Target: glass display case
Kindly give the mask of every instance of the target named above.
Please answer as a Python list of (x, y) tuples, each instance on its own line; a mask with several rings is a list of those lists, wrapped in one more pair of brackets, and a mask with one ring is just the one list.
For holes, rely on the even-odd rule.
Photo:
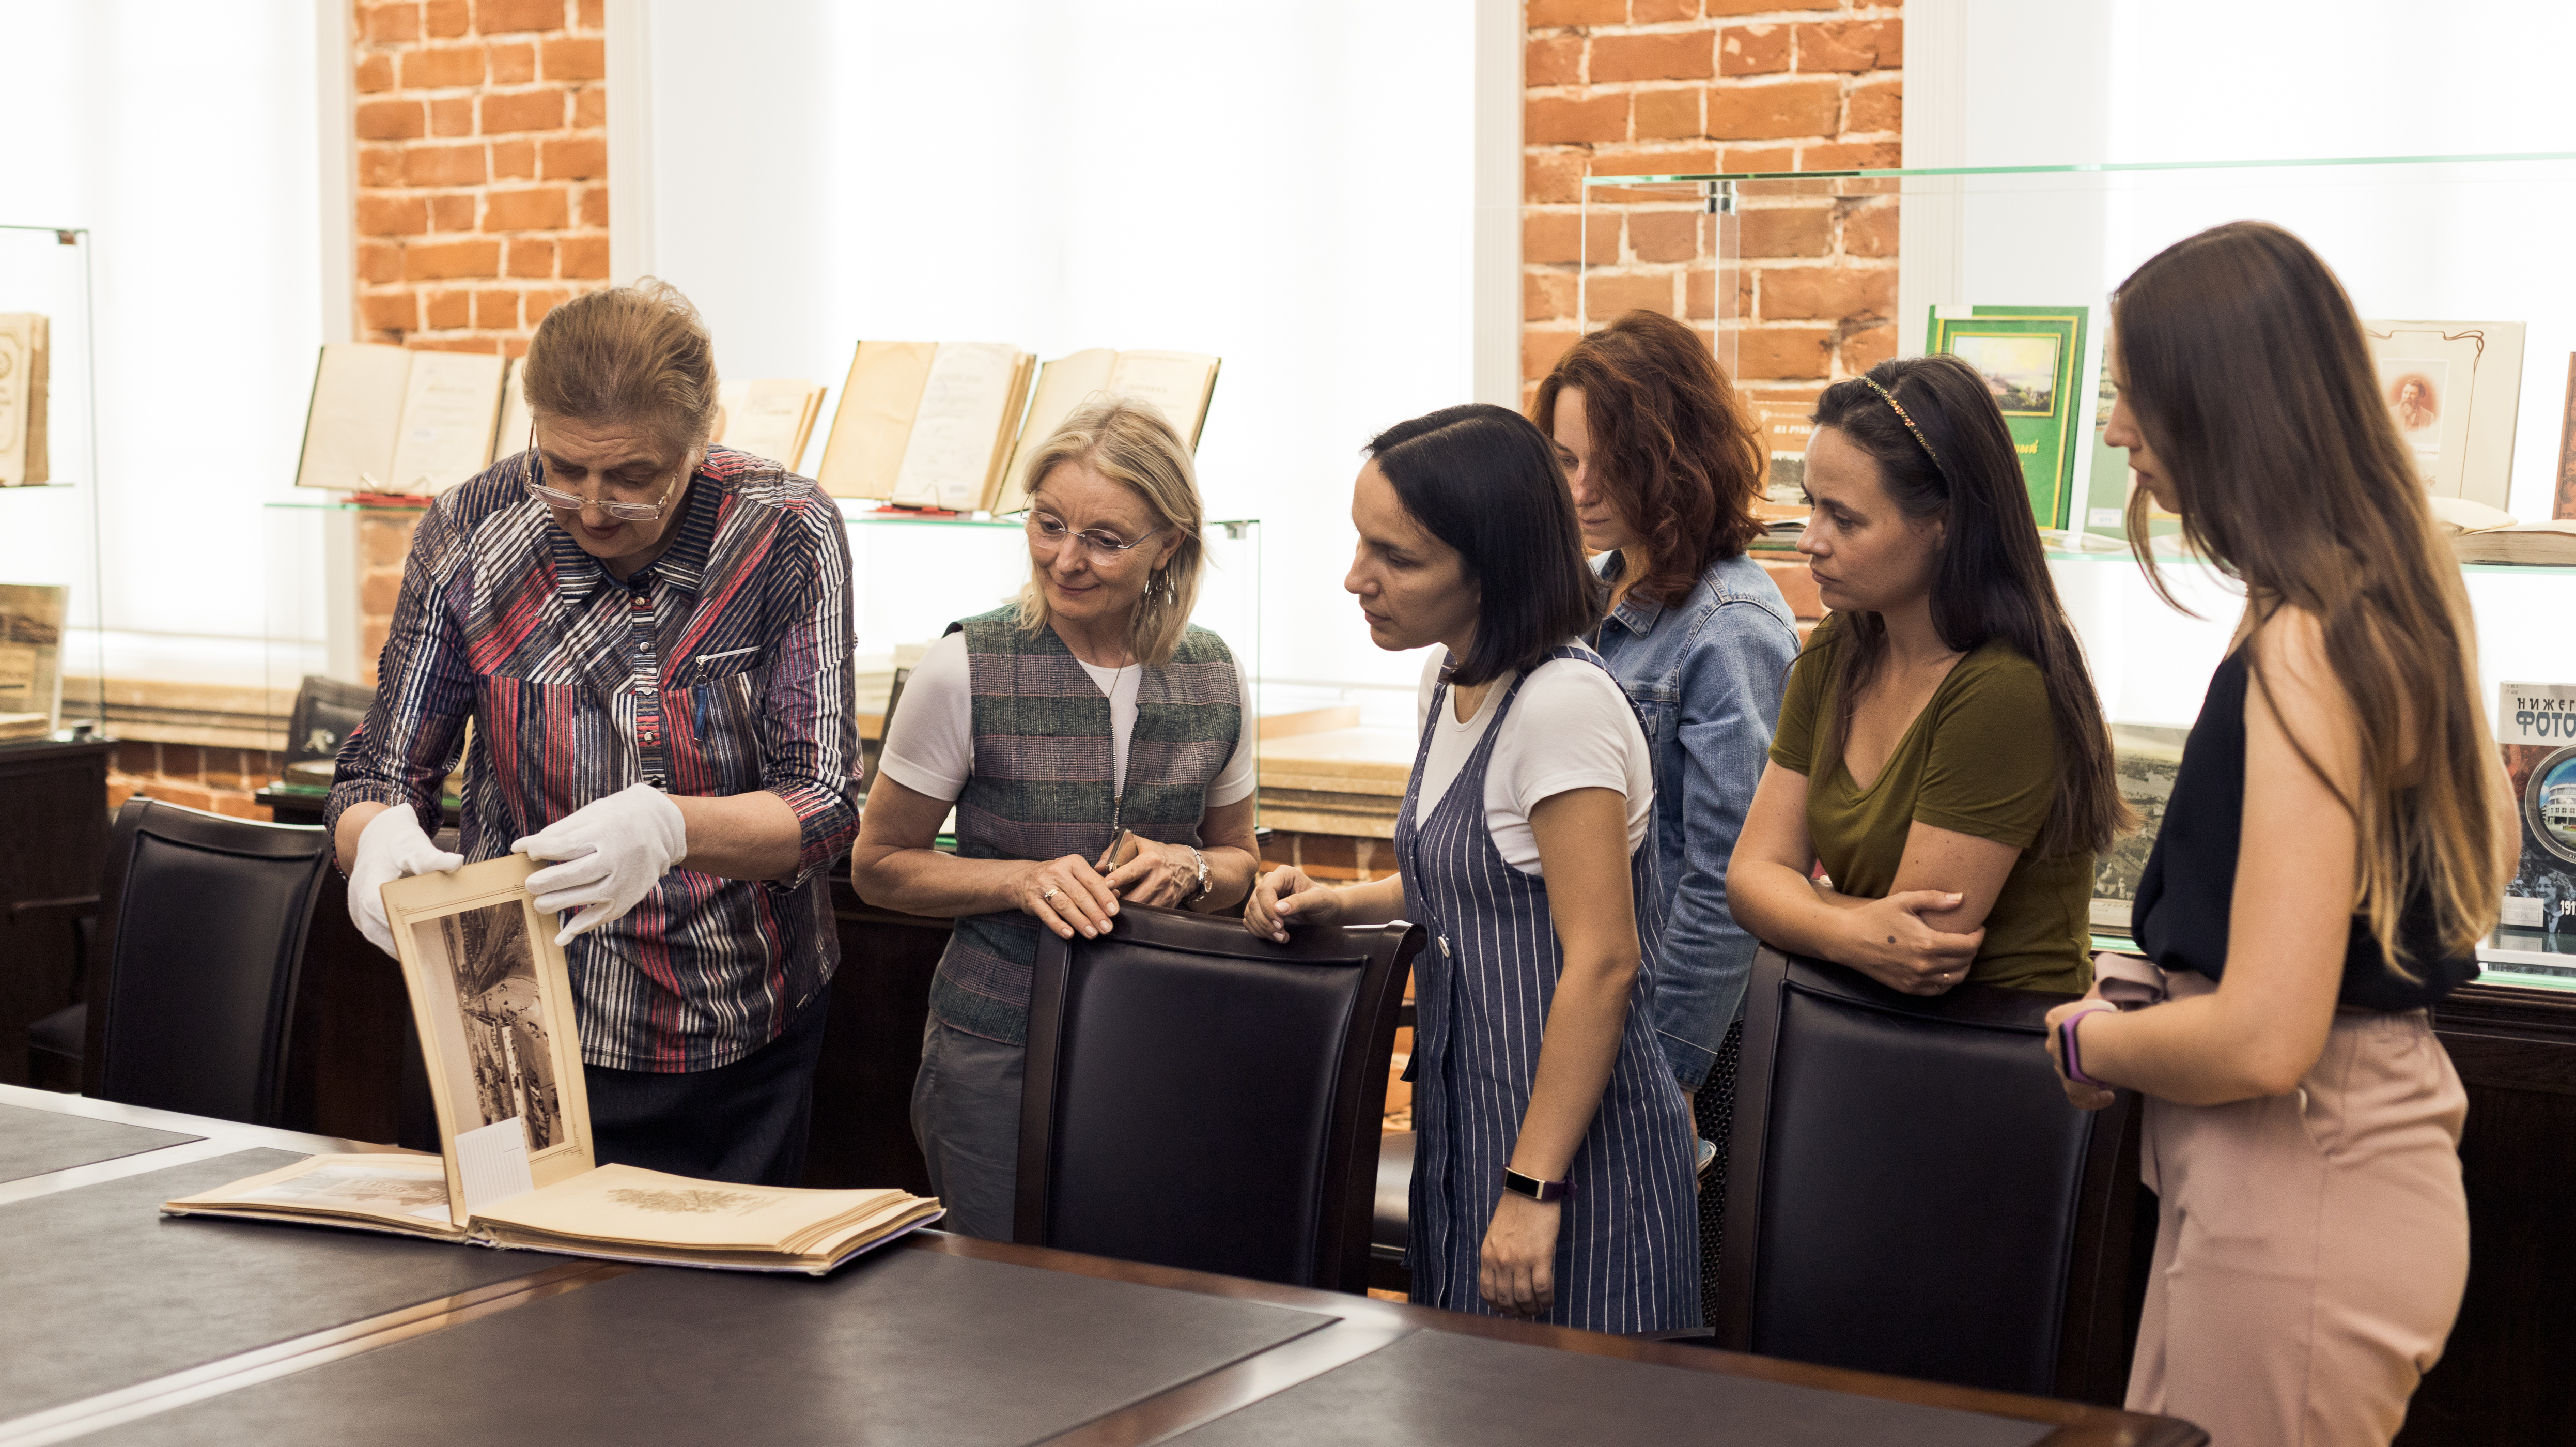
[(100, 510), (93, 386), (93, 238), (86, 228), (0, 224), (0, 745), (17, 740), (102, 736), (104, 660)]
[[(2114, 727), (2148, 779), (2193, 717), (2239, 616), (2242, 595), (2210, 566), (2156, 544), (2177, 595), (2200, 617), (2179, 614), (2154, 597), (2127, 546), (2122, 520), (2131, 484), (2123, 452), (2103, 446), (2102, 353), (2112, 287), (2161, 249), (2208, 226), (2239, 219), (2271, 220), (2302, 236), (2333, 267), (2364, 320), (2392, 410), (2437, 494), (2474, 500), (2531, 523), (2576, 510), (2576, 274), (2546, 261), (2576, 215), (2576, 152), (1590, 177), (1583, 188), (1577, 322), (1587, 330), (1636, 305), (1690, 320), (1750, 399), (1792, 411), (1885, 356), (1955, 351), (1985, 371), (2021, 447), (2056, 581), (2081, 634)], [(2503, 683), (2576, 683), (2564, 621), (2576, 603), (2576, 566), (2466, 564), (2463, 569), (2477, 620), (2482, 700), (2494, 724)], [(2576, 990), (2576, 930), (2564, 944), (2537, 931), (2489, 950), (2488, 979)], [(1790, 547), (1795, 524), (1776, 529), (1771, 547)]]

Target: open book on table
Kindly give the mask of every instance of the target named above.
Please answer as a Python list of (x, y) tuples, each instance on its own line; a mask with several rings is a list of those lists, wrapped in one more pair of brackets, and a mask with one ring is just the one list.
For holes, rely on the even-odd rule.
[(163, 1205), (163, 1212), (317, 1223), (611, 1259), (749, 1270), (823, 1272), (942, 1215), (939, 1202), (895, 1190), (811, 1190), (705, 1181), (594, 1161), (571, 992), (554, 919), (537, 911), (524, 883), (536, 864), (515, 855), (383, 887), (424, 1050), (442, 1143), (441, 1155), (323, 1155)]

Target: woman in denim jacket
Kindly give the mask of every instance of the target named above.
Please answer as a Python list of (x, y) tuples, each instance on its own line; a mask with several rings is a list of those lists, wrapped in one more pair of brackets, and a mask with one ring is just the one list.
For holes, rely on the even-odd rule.
[(1766, 760), (1789, 666), (1800, 648), (1792, 614), (1774, 582), (1743, 550), (1764, 526), (1751, 512), (1762, 483), (1764, 451), (1750, 418), (1700, 337), (1680, 321), (1642, 309), (1580, 339), (1537, 390), (1535, 420), (1554, 440), (1571, 486), (1586, 545), (1614, 591), (1595, 645), (1642, 715), (1653, 755), (1660, 864), (1669, 910), (1652, 1020), (1667, 1063), (1692, 1103), (1698, 1133), (1717, 1148), (1701, 1190), (1703, 1287), (1713, 1287), (1741, 1004), (1756, 943), (1728, 911), (1727, 865)]

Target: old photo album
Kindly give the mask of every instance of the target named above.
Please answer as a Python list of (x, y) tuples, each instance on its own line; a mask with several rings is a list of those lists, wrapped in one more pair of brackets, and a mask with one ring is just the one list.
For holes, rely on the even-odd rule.
[(555, 919), (537, 911), (524, 883), (537, 865), (513, 854), (444, 874), (418, 876), (386, 885), (383, 893), (422, 1042), (442, 1145), (441, 1153), (323, 1155), (163, 1205), (164, 1214), (229, 1216), (396, 1232), (483, 1245), (652, 1263), (819, 1274), (941, 1216), (940, 1203), (898, 1190), (810, 1190), (704, 1181), (626, 1166), (595, 1165), (574, 1007)]

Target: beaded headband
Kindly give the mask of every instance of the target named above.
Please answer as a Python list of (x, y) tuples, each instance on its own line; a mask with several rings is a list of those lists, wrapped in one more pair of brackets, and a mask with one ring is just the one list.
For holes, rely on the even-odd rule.
[(1890, 390), (1871, 377), (1863, 375), (1860, 379), (1887, 403), (1921, 447), (1938, 472), (1941, 465), (1937, 454), (1920, 428)]

